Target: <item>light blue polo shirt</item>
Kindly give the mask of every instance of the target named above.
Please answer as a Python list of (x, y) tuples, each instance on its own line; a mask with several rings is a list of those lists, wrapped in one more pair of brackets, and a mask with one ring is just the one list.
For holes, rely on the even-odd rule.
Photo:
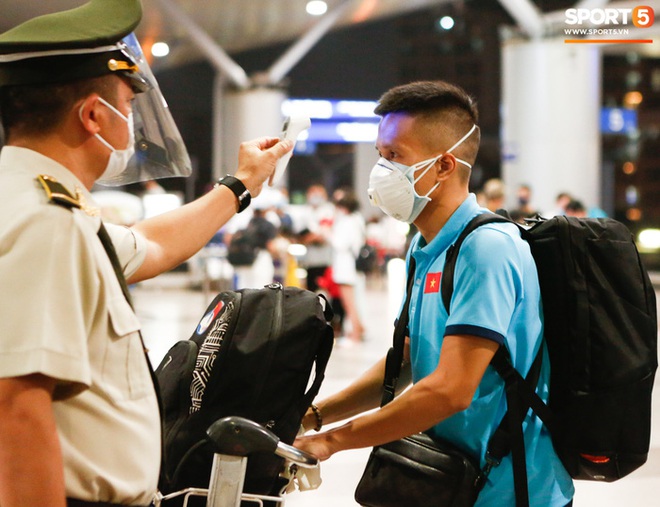
[[(414, 383), (424, 378), (437, 368), (444, 336), (466, 334), (481, 337), (507, 346), (514, 366), (525, 377), (542, 343), (543, 326), (541, 300), (536, 268), (527, 243), (521, 239), (516, 225), (499, 223), (483, 225), (467, 237), (462, 246), (456, 263), (453, 292), (449, 317), (442, 302), (440, 283), (447, 249), (457, 240), (460, 233), (474, 216), (487, 211), (479, 206), (471, 193), (429, 245), (419, 234), (413, 240), (408, 255), (413, 255), (416, 262), (416, 276), (411, 300), (409, 330), (411, 341), (411, 360)], [(430, 433), (448, 440), (481, 459), (482, 468), (488, 441), (499, 424), (506, 410), (504, 381), (489, 365), (468, 409), (458, 413), (434, 427)], [(528, 415), (524, 423), (524, 433), (531, 507), (564, 507), (574, 495), (572, 480), (562, 465), (553, 448), (550, 436), (536, 415)], [(475, 506), (481, 507), (506, 507), (515, 505), (512, 464), (510, 454), (493, 470)], [(547, 401), (550, 367), (544, 343), (543, 363), (537, 391)]]

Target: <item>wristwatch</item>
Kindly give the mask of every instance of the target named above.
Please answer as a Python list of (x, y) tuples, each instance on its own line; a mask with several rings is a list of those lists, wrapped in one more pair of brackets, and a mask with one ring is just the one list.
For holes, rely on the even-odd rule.
[(216, 188), (223, 185), (229, 188), (235, 195), (238, 201), (238, 213), (240, 213), (246, 209), (251, 203), (251, 195), (249, 191), (241, 181), (233, 176), (228, 175), (218, 180), (218, 181), (213, 187)]

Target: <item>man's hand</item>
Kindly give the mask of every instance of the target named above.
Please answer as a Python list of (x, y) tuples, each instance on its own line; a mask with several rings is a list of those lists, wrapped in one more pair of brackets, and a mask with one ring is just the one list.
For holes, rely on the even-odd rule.
[[(335, 453), (344, 450), (376, 446), (425, 430), (468, 407), (487, 368), (499, 345), (495, 342), (481, 337), (468, 335), (447, 335), (444, 340), (438, 366), (431, 374), (425, 377), (383, 407), (354, 419), (343, 425), (317, 435), (304, 436), (295, 440), (294, 446), (311, 453), (321, 460), (327, 459)], [(340, 397), (335, 394), (334, 403), (340, 402), (349, 407), (359, 406), (372, 408), (368, 404), (351, 401), (351, 393), (364, 399), (367, 393), (375, 394), (371, 389), (356, 389), (349, 386)], [(368, 385), (373, 385), (378, 370), (381, 378), (384, 367), (384, 359), (364, 375), (373, 380)], [(322, 411), (329, 405), (325, 399), (320, 405)], [(354, 411), (343, 409), (342, 413), (350, 416)], [(332, 414), (336, 409), (328, 412)]]
[[(206, 245), (213, 236), (237, 211), (237, 199), (233, 192), (226, 187), (221, 186), (185, 206), (140, 222), (133, 226), (133, 230), (139, 232), (148, 242), (147, 256), (142, 265), (129, 279), (128, 283), (135, 283), (155, 276), (175, 267), (188, 259)], [(234, 176), (243, 182), (253, 198), (260, 193), (263, 184), (274, 170), (277, 160), (293, 148), (293, 143), (289, 141), (279, 142), (278, 138), (269, 138), (265, 137), (242, 143), (240, 147), (238, 169)]]
[(330, 442), (328, 438), (330, 432), (325, 432), (317, 435), (301, 436), (294, 441), (293, 446), (309, 453), (317, 457), (320, 461), (324, 461), (331, 457), (334, 452), (331, 448)]
[(283, 156), (293, 148), (294, 144), (290, 141), (281, 141), (277, 138), (269, 137), (263, 137), (250, 141), (243, 142), (240, 146), (239, 153), (239, 166), (234, 176), (243, 182), (243, 183), (250, 192), (252, 197), (256, 197), (261, 191), (264, 182), (268, 179), (274, 171), (277, 160)]

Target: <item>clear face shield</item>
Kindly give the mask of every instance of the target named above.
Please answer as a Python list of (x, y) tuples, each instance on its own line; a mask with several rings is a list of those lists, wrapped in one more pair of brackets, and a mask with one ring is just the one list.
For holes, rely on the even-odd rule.
[(135, 153), (130, 159), (126, 168), (121, 174), (98, 183), (105, 186), (118, 186), (160, 178), (179, 177), (188, 177), (192, 172), (192, 165), (186, 147), (156, 80), (145, 58), (138, 41), (133, 33), (124, 38), (120, 44), (121, 50), (128, 54), (140, 69), (128, 76), (132, 84), (139, 93), (136, 93), (132, 106), (135, 138)]

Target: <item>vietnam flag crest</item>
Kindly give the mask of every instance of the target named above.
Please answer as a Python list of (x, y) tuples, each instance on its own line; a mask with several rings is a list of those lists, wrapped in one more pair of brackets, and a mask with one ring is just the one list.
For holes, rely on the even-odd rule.
[(438, 272), (436, 273), (427, 273), (425, 282), (424, 293), (435, 293), (439, 292), (440, 288), (440, 281), (442, 273)]

